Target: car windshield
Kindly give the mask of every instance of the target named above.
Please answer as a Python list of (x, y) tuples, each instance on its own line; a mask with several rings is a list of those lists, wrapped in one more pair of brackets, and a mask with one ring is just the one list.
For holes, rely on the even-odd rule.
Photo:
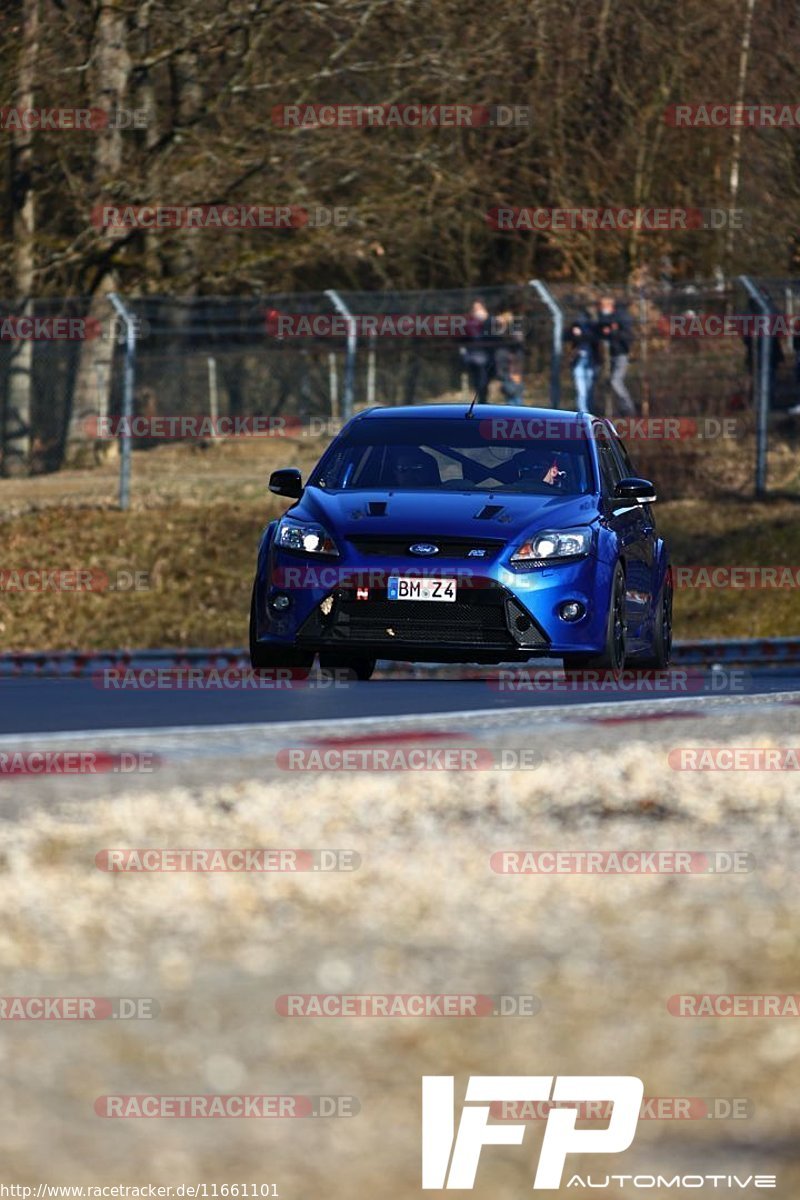
[(525, 433), (534, 422), (472, 419), (447, 419), (369, 418), (358, 422), (334, 441), (309, 479), (309, 484), (326, 490), (421, 490), (476, 491), (549, 495), (581, 495), (593, 491), (593, 479), (586, 435), (581, 437), (581, 427), (564, 424), (561, 437), (539, 437)]

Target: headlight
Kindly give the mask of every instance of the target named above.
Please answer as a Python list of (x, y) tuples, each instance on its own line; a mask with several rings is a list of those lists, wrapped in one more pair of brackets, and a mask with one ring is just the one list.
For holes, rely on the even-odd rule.
[(281, 547), (303, 553), (333, 556), (338, 556), (339, 552), (332, 538), (323, 527), (317, 524), (303, 523), (284, 519), (279, 526), (277, 536), (277, 544)]
[(518, 547), (512, 556), (511, 563), (516, 566), (534, 565), (545, 560), (554, 561), (579, 557), (588, 553), (591, 546), (592, 532), (589, 526), (561, 531), (546, 531), (539, 533)]

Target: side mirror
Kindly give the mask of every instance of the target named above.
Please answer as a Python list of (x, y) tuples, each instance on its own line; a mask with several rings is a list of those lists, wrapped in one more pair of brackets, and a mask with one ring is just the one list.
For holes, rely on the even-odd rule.
[(620, 480), (616, 485), (614, 491), (614, 498), (641, 504), (654, 503), (657, 498), (655, 488), (652, 482), (641, 478), (631, 477)]
[(296, 499), (302, 495), (303, 488), (300, 471), (295, 468), (284, 468), (272, 472), (269, 479), (269, 490), (274, 494)]

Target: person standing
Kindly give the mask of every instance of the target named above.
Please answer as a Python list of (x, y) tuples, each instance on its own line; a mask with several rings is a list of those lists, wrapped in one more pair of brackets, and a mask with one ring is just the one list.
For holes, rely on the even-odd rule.
[(493, 373), (493, 340), (491, 334), (491, 323), (486, 306), (482, 299), (476, 299), (472, 305), (465, 326), (465, 344), (460, 349), (460, 354), (467, 371), (470, 387), (479, 404), (486, 403), (489, 383)]
[(610, 386), (617, 400), (621, 416), (635, 416), (636, 409), (625, 382), (628, 367), (632, 335), (632, 324), (630, 316), (626, 309), (617, 305), (613, 297), (605, 295), (600, 298), (598, 317), (598, 335), (602, 342), (607, 344), (610, 362)]
[(494, 353), (495, 374), (499, 382), (503, 402), (510, 404), (524, 404), (524, 335), (519, 326), (519, 321), (509, 309), (497, 315), (494, 321), (494, 331), (499, 341)]
[(579, 412), (592, 413), (594, 390), (599, 362), (599, 350), (597, 328), (588, 311), (584, 311), (572, 325), (565, 339), (573, 346), (573, 357), (571, 367), (575, 386), (576, 404)]

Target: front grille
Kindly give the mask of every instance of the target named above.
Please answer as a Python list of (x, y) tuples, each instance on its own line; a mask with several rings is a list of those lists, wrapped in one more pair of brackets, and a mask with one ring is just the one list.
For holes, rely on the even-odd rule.
[(418, 561), (427, 557), (410, 554), (409, 547), (416, 543), (434, 544), (438, 547), (439, 553), (429, 559), (445, 557), (468, 558), (470, 550), (484, 550), (486, 559), (500, 551), (506, 543), (503, 539), (458, 537), (454, 536), (438, 537), (429, 533), (423, 533), (416, 535), (364, 535), (352, 536), (348, 540), (360, 554), (367, 556), (389, 555), (405, 557)]
[[(428, 644), (445, 642), (478, 646), (511, 643), (500, 605), (475, 605), (458, 601), (440, 604), (412, 601), (380, 601), (366, 602), (352, 601), (338, 605), (332, 630), (333, 638), (364, 642), (401, 642)], [(431, 609), (447, 610), (438, 613)]]
[(453, 602), (389, 601), (385, 589), (377, 591), (367, 600), (356, 600), (353, 590), (343, 589), (334, 594), (334, 604), (329, 616), (325, 619), (317, 608), (299, 632), (299, 640), (331, 644), (367, 644), (387, 647), (401, 644), (515, 650), (521, 648), (541, 649), (548, 645), (547, 637), (516, 600), (499, 585), (491, 585), (483, 589), (466, 593)]

